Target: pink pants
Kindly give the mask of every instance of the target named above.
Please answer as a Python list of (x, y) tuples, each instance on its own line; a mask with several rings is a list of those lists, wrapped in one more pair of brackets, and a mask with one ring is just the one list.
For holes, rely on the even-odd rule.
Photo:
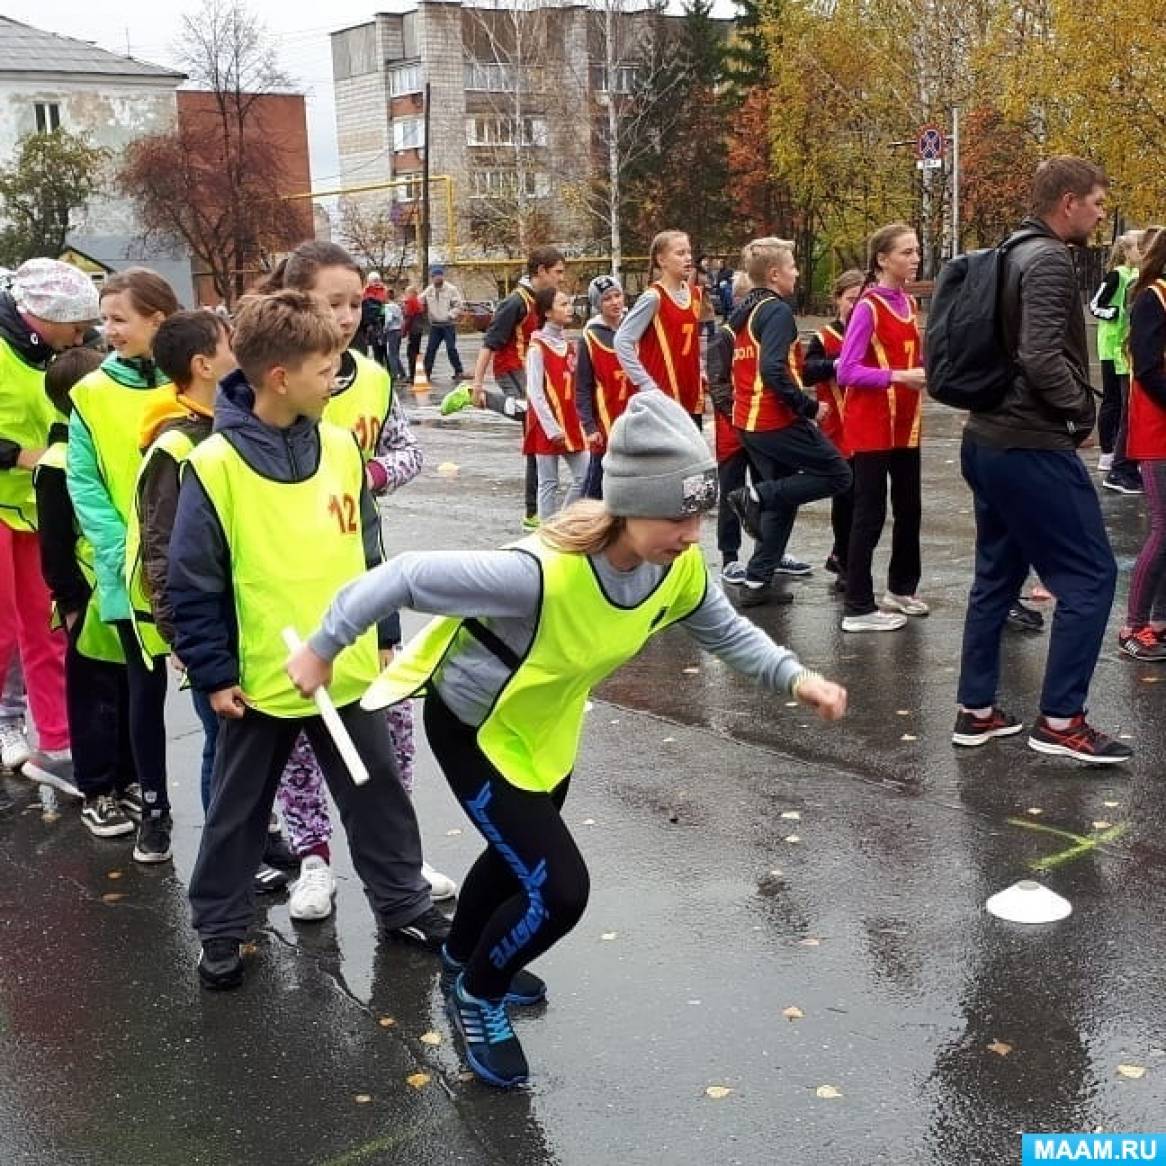
[(18, 652), (24, 673), (29, 707), (37, 730), (39, 747), (45, 750), (64, 750), (70, 745), (66, 713), (64, 664), (66, 640), (64, 630), (51, 630), (51, 598), (41, 573), (39, 542), (36, 534), (16, 531), (0, 522), (0, 675), (6, 674), (14, 654)]

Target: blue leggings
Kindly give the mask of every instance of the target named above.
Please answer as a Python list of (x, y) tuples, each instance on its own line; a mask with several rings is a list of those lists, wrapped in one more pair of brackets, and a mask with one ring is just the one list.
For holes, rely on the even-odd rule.
[(475, 729), (464, 725), (432, 691), (424, 701), (424, 723), (430, 744), (453, 792), (488, 844), (464, 880), (447, 945), (450, 956), (466, 964), (465, 991), (482, 999), (501, 1000), (515, 973), (551, 947), (577, 924), (585, 909), (590, 889), (589, 875), (581, 854), (560, 813), (570, 779), (565, 779), (549, 794), (521, 790), (504, 778), (478, 748)]

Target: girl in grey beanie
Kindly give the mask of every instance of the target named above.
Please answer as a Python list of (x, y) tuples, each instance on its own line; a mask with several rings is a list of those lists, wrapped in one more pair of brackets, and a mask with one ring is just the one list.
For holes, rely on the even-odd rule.
[(367, 708), (383, 707), (424, 691), (424, 719), (430, 744), (447, 780), (487, 845), (467, 876), (442, 956), (442, 983), (453, 1028), (474, 1074), (504, 1089), (526, 1081), (529, 1068), (507, 1009), (543, 1000), (547, 985), (526, 966), (572, 930), (585, 909), (590, 884), (586, 865), (561, 813), (575, 763), (589, 691), (642, 649), (652, 636), (672, 624), (773, 695), (794, 699), (831, 721), (845, 714), (846, 690), (802, 666), (797, 657), (735, 611), (708, 574), (699, 545), (701, 517), (716, 502), (716, 472), (708, 447), (683, 408), (660, 392), (637, 393), (611, 431), (604, 501), (579, 501), (515, 546), (490, 552), (411, 552), (395, 557), (340, 591), (309, 642), (288, 660), (288, 674), (306, 696), (329, 682), (334, 658), (373, 624), (405, 607), (438, 615), (404, 647), (361, 702)]

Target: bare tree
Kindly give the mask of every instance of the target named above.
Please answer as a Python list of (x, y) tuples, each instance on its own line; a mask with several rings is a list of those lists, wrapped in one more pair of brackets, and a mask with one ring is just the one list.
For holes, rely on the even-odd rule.
[(410, 227), (415, 221), (415, 205), (383, 199), (374, 200), (366, 196), (362, 199), (342, 198), (339, 205), (338, 231), (350, 251), (384, 276), (389, 283), (399, 280), (408, 260), (410, 249)]
[(208, 266), (217, 294), (228, 304), (245, 290), (248, 269), (260, 267), (274, 251), (287, 250), (311, 232), (310, 213), (302, 203), (286, 203), (278, 193), (286, 184), (286, 150), (263, 125), (261, 98), (291, 88), (291, 82), (279, 67), (266, 30), (238, 0), (204, 0), (199, 12), (184, 17), (178, 48), (182, 64), (193, 82), (207, 93), (204, 104), (181, 117), (174, 131), (140, 139), (127, 150), (120, 176), (121, 186), (136, 202), (146, 237), (183, 243)]

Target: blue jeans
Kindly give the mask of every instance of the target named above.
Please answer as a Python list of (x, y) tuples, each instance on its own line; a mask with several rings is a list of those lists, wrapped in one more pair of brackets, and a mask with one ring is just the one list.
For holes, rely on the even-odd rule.
[(427, 376), (431, 377), (437, 354), (442, 342), (444, 342), (455, 380), (463, 377), (463, 370), (456, 344), (456, 329), (453, 323), (431, 323), (424, 361), (424, 366)]
[(201, 761), (200, 787), (202, 806), (205, 814), (210, 802), (211, 782), (219, 729), (219, 719), (211, 707), (208, 694), (197, 690), (192, 690), (194, 707), (204, 730), (204, 740)]
[(965, 621), (958, 700), (965, 707), (980, 708), (995, 704), (1000, 673), (1000, 639), (1010, 606), (1015, 602), (1031, 566), (1057, 599), (1039, 711), (1050, 717), (1072, 717), (1085, 711), (1089, 685), (1100, 651), (1115, 592), (1117, 567), (1107, 535), (1096, 490), (1077, 452), (1069, 450), (1000, 450), (964, 439), (961, 452), (962, 472), (973, 493), (976, 524), (975, 574)]

